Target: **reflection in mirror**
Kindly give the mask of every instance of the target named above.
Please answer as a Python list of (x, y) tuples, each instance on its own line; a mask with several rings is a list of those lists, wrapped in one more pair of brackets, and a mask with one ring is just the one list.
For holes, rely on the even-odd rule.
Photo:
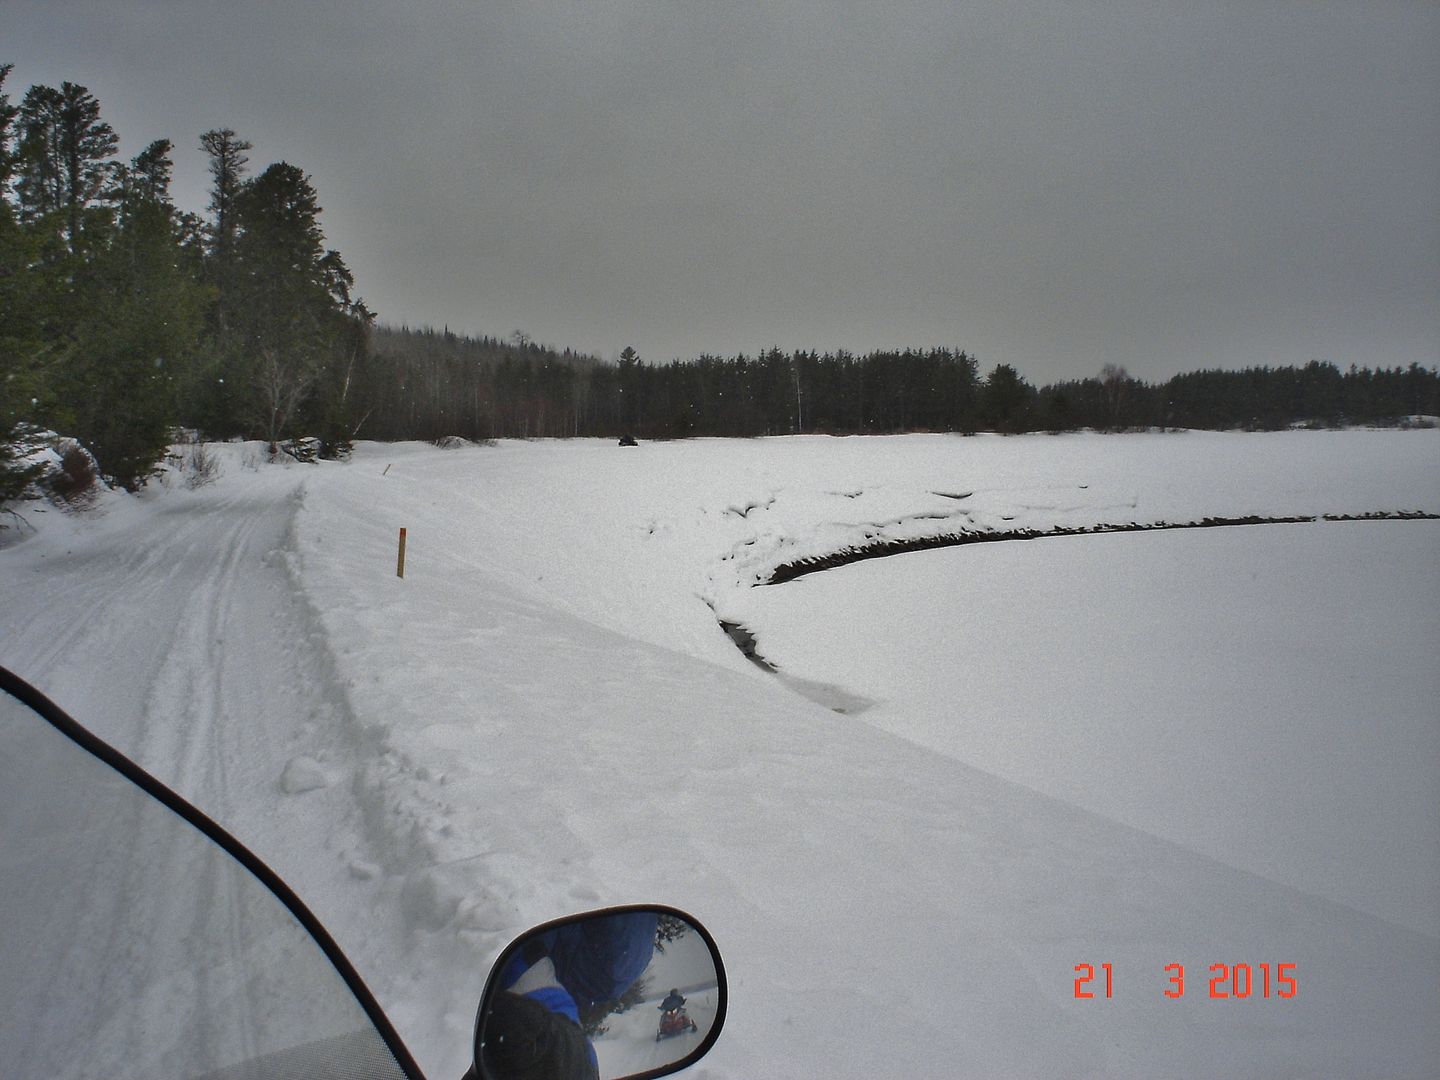
[(719, 955), (708, 932), (693, 918), (671, 908), (630, 906), (577, 916), (536, 928), (507, 947), (495, 964), (480, 1007), (476, 1031), (475, 1073), (484, 1080), (528, 1080), (532, 1078), (615, 1078), (663, 1075), (686, 1067), (707, 1052), (720, 1033), (726, 1006), (726, 985)]

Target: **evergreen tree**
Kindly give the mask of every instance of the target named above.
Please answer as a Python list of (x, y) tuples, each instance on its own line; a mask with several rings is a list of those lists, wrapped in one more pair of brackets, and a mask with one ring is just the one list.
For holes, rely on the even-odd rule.
[(169, 139), (160, 139), (153, 142), (134, 159), (128, 169), (122, 171), (119, 189), (122, 202), (122, 213), (129, 207), (136, 207), (147, 204), (166, 207), (167, 215), (175, 210), (169, 203), (169, 187), (173, 170), (173, 162), (170, 156), (174, 146)]
[(29, 89), (19, 111), (21, 138), (18, 160), (19, 179), (16, 186), (24, 221), (52, 219), (62, 224), (67, 245), (72, 253), (79, 253), (85, 209), (107, 192), (114, 170), (106, 160), (115, 154), (119, 139), (109, 124), (101, 120), (99, 103), (85, 87), (66, 81), (58, 91), (40, 84)]
[[(289, 432), (318, 382), (342, 379), (347, 352), (364, 346), (363, 335), (355, 337), (355, 320), (368, 322), (369, 312), (349, 297), (353, 279), (337, 253), (324, 249), (317, 193), (304, 173), (295, 166), (280, 161), (243, 185), (235, 200), (236, 235), (232, 319), (244, 348), (245, 382), (252, 396), (251, 413), (258, 432), (274, 446)], [(331, 418), (332, 423), (344, 425), (343, 419)]]
[(634, 436), (643, 416), (639, 399), (641, 394), (641, 375), (644, 365), (635, 349), (627, 345), (620, 355), (617, 382), (620, 423), (623, 435)]
[(57, 149), (60, 141), (60, 123), (61, 99), (59, 91), (47, 86), (37, 85), (29, 89), (19, 110), (18, 147), (14, 158), (15, 186), (19, 215), (23, 222), (32, 223), (59, 212), (64, 204), (63, 182)]
[(204, 252), (204, 279), (213, 291), (205, 335), (203, 371), (197, 371), (193, 423), (213, 435), (227, 436), (246, 432), (252, 417), (247, 405), (246, 346), (231, 317), (239, 302), (235, 251), (238, 222), (235, 204), (244, 183), (250, 142), (240, 139), (232, 129), (222, 128), (203, 132), (198, 144), (207, 156), (212, 183), (208, 207), (210, 218), (193, 231), (187, 247), (199, 246)]
[(30, 272), (35, 256), (32, 243), (14, 217), (9, 200), (9, 188), (15, 160), (15, 121), (20, 111), (2, 90), (13, 65), (0, 65), (0, 507), (21, 495), (40, 472), (37, 466), (24, 464), (23, 459), (30, 449), (25, 422), (31, 411), (30, 402), (33, 396), (32, 359), (39, 350), (41, 336), (37, 318), (37, 298), (30, 294), (36, 277)]
[(200, 136), (200, 145), (209, 157), (209, 168), (213, 181), (209, 209), (214, 216), (211, 232), (211, 251), (220, 263), (227, 263), (234, 247), (237, 225), (235, 214), (235, 201), (241, 188), (248, 159), (244, 153), (253, 148), (251, 143), (238, 138), (233, 130), (226, 128), (207, 131)]
[(1030, 405), (1033, 390), (1012, 366), (998, 363), (987, 377), (982, 393), (982, 416), (997, 432), (1011, 433), (1028, 430)]
[(102, 473), (131, 491), (143, 485), (167, 450), (170, 428), (182, 418), (182, 394), (203, 319), (204, 293), (180, 257), (178, 224), (181, 217), (169, 198), (170, 142), (158, 139), (118, 173), (119, 216), (112, 236), (102, 249), (92, 251), (77, 279), (78, 315), (65, 368), (71, 432), (94, 454)]
[(16, 168), (15, 123), (20, 111), (18, 106), (11, 104), (8, 93), (4, 92), (4, 83), (13, 69), (13, 64), (7, 63), (0, 66), (0, 202), (9, 210), (10, 186)]

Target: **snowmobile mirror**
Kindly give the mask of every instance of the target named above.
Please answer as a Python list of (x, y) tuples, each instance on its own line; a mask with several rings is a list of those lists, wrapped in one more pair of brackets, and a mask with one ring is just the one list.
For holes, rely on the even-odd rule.
[(483, 1080), (567, 1080), (574, 1078), (613, 1080), (658, 1077), (684, 1069), (706, 1054), (721, 1033), (728, 994), (722, 963), (711, 935), (693, 917), (669, 907), (627, 906), (573, 916), (536, 927), (507, 946), (491, 970), (476, 1021), (473, 1075)]

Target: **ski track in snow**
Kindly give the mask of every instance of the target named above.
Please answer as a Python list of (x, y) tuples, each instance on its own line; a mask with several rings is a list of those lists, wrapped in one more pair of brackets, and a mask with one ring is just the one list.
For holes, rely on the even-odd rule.
[[(1433, 939), (1242, 872), (1007, 782), (806, 701), (748, 665), (715, 622), (773, 566), (857, 543), (953, 528), (960, 491), (965, 521), (1018, 528), (1233, 515), (1440, 509), (1431, 432), (1242, 436), (699, 441), (614, 453), (608, 442), (512, 444), (450, 452), (422, 446), (364, 446), (349, 465), (235, 470), (206, 490), (107, 501), (104, 517), (46, 522), (41, 536), (0, 550), (0, 660), (228, 826), (298, 889), (360, 969), (432, 1077), (462, 1071), (475, 1000), (493, 955), (526, 925), (567, 911), (648, 898), (690, 909), (713, 929), (725, 957), (733, 997), (726, 1031), (696, 1076), (1192, 1075), (1202, 1067), (1243, 1075), (1426, 1075), (1440, 1048), (1424, 1019), (1434, 1012), (1440, 948)], [(1294, 1003), (1172, 1002), (1132, 989), (1105, 1003), (1074, 1001), (1072, 965), (1108, 961), (1136, 981), (1179, 959), (1200, 987), (1209, 962), (1299, 962), (1306, 994)], [(393, 578), (395, 527), (412, 528), (407, 580)]]
[[(389, 904), (364, 902), (372, 868), (408, 842), (396, 836), (385, 803), (404, 794), (396, 779), (406, 766), (355, 722), (315, 612), (304, 595), (294, 558), (294, 525), (305, 498), (303, 471), (277, 468), (269, 476), (239, 475), (239, 483), (158, 499), (144, 514), (123, 503), (108, 510), (118, 521), (78, 520), (68, 552), (51, 552), (21, 572), (19, 595), (9, 593), (0, 661), (35, 684), (85, 724), (229, 829), (296, 888), (347, 952), (385, 956), (374, 947)], [(323, 787), (287, 796), (280, 785), (287, 762), (313, 761), (328, 781)], [(336, 895), (350, 896), (343, 906), (325, 902)]]

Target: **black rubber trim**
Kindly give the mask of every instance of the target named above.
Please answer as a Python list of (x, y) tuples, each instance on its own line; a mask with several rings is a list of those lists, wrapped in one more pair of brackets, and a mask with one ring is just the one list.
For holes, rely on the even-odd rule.
[(64, 735), (126, 778), (203, 833), (236, 860), (276, 896), (318, 944), (356, 998), (360, 1006), (409, 1080), (427, 1080), (361, 977), (322, 924), (298, 896), (275, 872), (224, 828), (107, 743), (76, 722), (46, 696), (8, 670), (0, 666), (0, 688), (31, 709)]
[(498, 986), (503, 971), (524, 940), (556, 928), (598, 917), (642, 911), (670, 915), (680, 918), (699, 934), (709, 949), (714, 962), (719, 998), (714, 1021), (706, 1037), (690, 1054), (671, 1064), (639, 1073), (627, 1074), (624, 1080), (644, 1080), (669, 1075), (689, 1067), (708, 1053), (720, 1036), (728, 1006), (728, 985), (719, 949), (712, 935), (693, 915), (673, 907), (657, 904), (633, 904), (610, 907), (555, 919), (527, 930), (503, 950), (491, 968), (476, 1017), (472, 1070), (461, 1080), (492, 1080), (480, 1065), (479, 1043), (485, 1008)]

